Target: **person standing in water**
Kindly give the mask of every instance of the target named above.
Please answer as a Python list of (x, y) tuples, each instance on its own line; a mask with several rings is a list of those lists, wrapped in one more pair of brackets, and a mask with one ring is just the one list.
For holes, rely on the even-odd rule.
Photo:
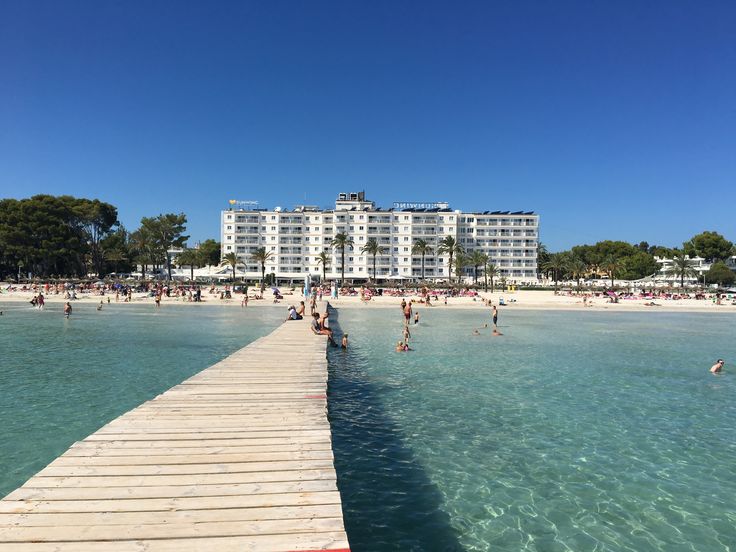
[(496, 306), (494, 305), (492, 308), (492, 317), (494, 328), (498, 327), (497, 326), (498, 316), (498, 311)]
[(710, 368), (710, 372), (713, 374), (720, 374), (725, 363), (723, 359), (718, 359), (716, 363)]
[(68, 319), (72, 313), (72, 307), (70, 303), (66, 302), (63, 309), (64, 315)]
[(419, 317), (420, 319), (419, 313), (417, 310), (414, 315), (414, 323), (415, 325), (419, 323)]

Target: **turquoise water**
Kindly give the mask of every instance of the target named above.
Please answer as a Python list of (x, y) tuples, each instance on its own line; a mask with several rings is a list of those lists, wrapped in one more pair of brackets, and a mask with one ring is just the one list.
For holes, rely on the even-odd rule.
[[(331, 350), (330, 412), (346, 525), (353, 550), (592, 551), (732, 551), (736, 540), (736, 317), (716, 314), (501, 311), (499, 324), (503, 337), (471, 336), (472, 329), (489, 320), (479, 311), (422, 310), (422, 324), (412, 327), (414, 352), (401, 354), (392, 351), (401, 334), (401, 313), (397, 310), (341, 309), (337, 316), (341, 329), (350, 333), (350, 351)], [(707, 371), (717, 357), (726, 358), (725, 375), (713, 376)]]
[(169, 388), (270, 331), (284, 318), (283, 309), (267, 308), (244, 309), (202, 305), (190, 306), (165, 305), (157, 310), (151, 305), (105, 305), (102, 311), (97, 312), (94, 305), (75, 304), (73, 317), (64, 320), (60, 305), (48, 304), (42, 313), (23, 304), (0, 304), (0, 356), (0, 497), (14, 489), (64, 451), (74, 442), (85, 437), (112, 419)]

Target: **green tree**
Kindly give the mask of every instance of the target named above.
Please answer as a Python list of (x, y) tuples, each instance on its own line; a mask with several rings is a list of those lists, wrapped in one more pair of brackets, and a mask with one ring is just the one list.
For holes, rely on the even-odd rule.
[(581, 280), (588, 272), (589, 268), (586, 262), (582, 258), (572, 255), (567, 265), (567, 269), (570, 275), (576, 280), (577, 288), (580, 289), (581, 287)]
[(377, 238), (369, 238), (365, 245), (361, 248), (361, 252), (365, 254), (372, 255), (373, 259), (373, 277), (376, 281), (376, 259), (377, 255), (385, 253), (387, 249), (386, 247), (380, 245), (376, 239)]
[(463, 253), (464, 250), (453, 236), (445, 236), (439, 243), (437, 252), (441, 255), (448, 254), (448, 282), (451, 282), (452, 276), (453, 258)]
[(199, 256), (200, 254), (199, 263), (203, 266), (215, 266), (219, 264), (221, 252), (221, 244), (213, 239), (207, 239), (200, 243), (198, 248)]
[(473, 267), (473, 274), (474, 284), (477, 285), (478, 277), (478, 271), (479, 267), (484, 267), (489, 257), (479, 250), (474, 250), (468, 257), (469, 265)]
[(117, 221), (117, 209), (113, 205), (96, 200), (78, 199), (74, 201), (73, 211), (75, 215), (75, 221), (78, 225), (87, 244), (90, 256), (94, 270), (98, 277), (103, 276), (104, 266), (104, 250), (101, 246), (102, 241), (112, 230)]
[(152, 240), (153, 248), (153, 253), (157, 261), (163, 260), (166, 264), (168, 275), (168, 279), (171, 280), (171, 261), (168, 251), (173, 247), (183, 247), (189, 236), (184, 234), (187, 220), (185, 214), (170, 214), (161, 214), (154, 218), (144, 217), (141, 220), (141, 228), (145, 228)]
[(332, 238), (331, 243), (332, 247), (340, 250), (341, 254), (341, 286), (344, 286), (345, 274), (345, 251), (346, 247), (352, 247), (354, 243), (353, 239), (349, 237), (346, 233), (338, 233)]
[(235, 279), (235, 275), (236, 267), (239, 261), (238, 257), (235, 253), (231, 252), (232, 253), (228, 253), (222, 257), (221, 266), (225, 266), (229, 265), (232, 270), (232, 281), (234, 285)]
[(628, 280), (637, 280), (654, 274), (659, 270), (660, 266), (650, 253), (642, 251), (636, 251), (631, 255), (622, 259), (623, 263), (623, 277)]
[(331, 257), (329, 252), (322, 250), (317, 257), (318, 263), (321, 264), (323, 273), (323, 281), (326, 281), (326, 270), (331, 261)]
[(464, 251), (456, 252), (455, 259), (455, 266), (456, 276), (458, 283), (463, 283), (464, 271), (465, 267), (468, 266), (469, 260), (468, 256), (466, 255)]
[(421, 280), (425, 282), (425, 258), (427, 254), (431, 254), (433, 252), (433, 248), (431, 246), (426, 240), (422, 239), (416, 239), (412, 247), (412, 255), (421, 255)]
[(272, 254), (269, 250), (268, 252), (265, 247), (258, 247), (251, 255), (251, 260), (255, 262), (260, 264), (261, 268), (262, 277), (261, 278), (261, 295), (263, 294), (265, 287), (265, 265), (268, 260), (272, 258)]
[(485, 286), (485, 291), (488, 291), (488, 281), (490, 278), (491, 289), (491, 293), (494, 293), (494, 278), (500, 274), (500, 269), (494, 264), (491, 262), (489, 257), (484, 268), (484, 275), (486, 279)]
[(709, 263), (720, 260), (724, 260), (734, 254), (734, 248), (733, 243), (724, 238), (721, 234), (713, 231), (706, 231), (693, 237), (688, 241), (683, 244), (684, 253), (691, 257), (699, 256), (703, 258)]
[(550, 254), (546, 245), (539, 241), (537, 249), (537, 271), (538, 275), (544, 274), (542, 267), (546, 265), (549, 260)]
[(610, 254), (605, 257), (601, 263), (600, 267), (611, 280), (611, 287), (613, 288), (615, 284), (615, 278), (623, 268), (623, 262), (614, 255)]
[(202, 260), (202, 256), (200, 251), (196, 249), (186, 248), (183, 252), (177, 255), (176, 260), (177, 264), (181, 267), (186, 266), (190, 266), (190, 280), (194, 282), (194, 269), (200, 267)]
[(561, 252), (550, 254), (548, 261), (542, 266), (543, 272), (548, 275), (551, 275), (554, 281), (555, 292), (558, 288), (558, 282), (565, 274), (568, 268), (568, 256)]
[(689, 259), (689, 257), (682, 251), (678, 251), (671, 257), (672, 265), (667, 271), (667, 274), (676, 277), (680, 279), (680, 287), (683, 288), (685, 278), (690, 277), (697, 277), (698, 273), (695, 267), (695, 262)]
[(724, 287), (733, 285), (736, 278), (733, 271), (722, 261), (716, 261), (705, 274), (705, 281), (708, 283), (714, 283)]
[(116, 273), (123, 272), (131, 272), (133, 269), (131, 262), (132, 255), (131, 250), (130, 236), (124, 226), (119, 224), (114, 231), (103, 238), (100, 242), (100, 247), (104, 253), (105, 264), (103, 272), (106, 274), (112, 272)]
[(131, 250), (137, 263), (140, 263), (141, 267), (142, 279), (145, 280), (147, 265), (155, 262), (153, 238), (147, 228), (142, 227), (131, 233), (130, 238)]

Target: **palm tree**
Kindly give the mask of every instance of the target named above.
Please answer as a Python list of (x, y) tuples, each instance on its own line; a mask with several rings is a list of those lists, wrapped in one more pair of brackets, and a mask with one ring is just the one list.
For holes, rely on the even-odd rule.
[(488, 278), (490, 278), (491, 286), (491, 293), (494, 293), (494, 278), (500, 274), (500, 269), (494, 264), (491, 262), (489, 257), (485, 265), (484, 269), (484, 273), (486, 280), (485, 286), (485, 290), (487, 291), (488, 285)]
[(589, 268), (586, 262), (580, 257), (575, 256), (568, 262), (568, 269), (572, 277), (576, 279), (578, 290), (581, 287), (580, 282), (581, 278), (588, 272)]
[(366, 243), (361, 249), (361, 253), (365, 253), (373, 256), (373, 279), (376, 280), (376, 258), (378, 254), (382, 254), (386, 252), (387, 248), (379, 244), (376, 238), (370, 238)]
[(612, 255), (607, 255), (601, 263), (600, 268), (603, 269), (608, 276), (611, 280), (611, 287), (614, 287), (615, 278), (616, 274), (620, 272), (623, 267), (623, 264), (621, 260)]
[(452, 236), (445, 236), (439, 243), (438, 254), (447, 254), (449, 258), (448, 263), (448, 281), (451, 282), (452, 276), (453, 257), (459, 255), (464, 251), (463, 249)]
[(221, 267), (222, 266), (230, 265), (232, 269), (232, 278), (233, 284), (235, 281), (235, 275), (236, 265), (238, 264), (239, 260), (236, 254), (231, 252), (223, 256), (221, 263)]
[(261, 282), (260, 290), (262, 296), (265, 288), (265, 264), (272, 256), (272, 251), (267, 251), (265, 247), (259, 247), (252, 252), (250, 258), (253, 262), (260, 263), (262, 275)]
[(416, 239), (412, 248), (412, 254), (417, 256), (417, 254), (421, 255), (421, 278), (423, 282), (425, 279), (425, 256), (432, 253), (433, 249), (427, 241), (423, 239)]
[(318, 263), (322, 265), (323, 275), (323, 281), (326, 281), (326, 267), (330, 264), (331, 260), (330, 256), (327, 252), (323, 250), (317, 257)]
[(148, 262), (152, 260), (152, 253), (151, 253), (153, 245), (150, 234), (143, 228), (141, 228), (131, 233), (130, 238), (132, 248), (135, 253), (136, 259), (141, 265), (142, 280), (145, 280), (146, 269)]
[(467, 265), (469, 261), (469, 257), (461, 250), (456, 253), (455, 260), (455, 264), (456, 276), (459, 283), (462, 283), (464, 269)]
[(334, 248), (340, 249), (341, 253), (341, 286), (345, 285), (344, 284), (344, 277), (345, 265), (344, 261), (345, 255), (345, 248), (354, 245), (353, 239), (349, 237), (346, 233), (342, 232), (335, 235), (335, 237), (331, 239), (330, 245)]
[(684, 288), (684, 279), (687, 277), (697, 277), (698, 274), (694, 267), (696, 263), (688, 258), (683, 251), (677, 251), (671, 259), (672, 263), (672, 267), (667, 270), (667, 274), (680, 278), (680, 287)]
[(555, 292), (558, 288), (558, 282), (567, 269), (568, 260), (563, 253), (554, 253), (549, 255), (548, 260), (540, 267), (546, 274), (552, 274), (555, 286)]
[(194, 277), (193, 273), (195, 266), (199, 267), (200, 260), (200, 256), (198, 251), (194, 249), (188, 249), (188, 248), (178, 255), (177, 254), (176, 260), (177, 264), (181, 267), (185, 265), (190, 266), (190, 280), (193, 281)]
[(488, 260), (488, 256), (479, 250), (474, 250), (468, 259), (469, 263), (473, 266), (474, 272), (474, 284), (477, 285), (478, 275), (478, 268), (485, 265)]

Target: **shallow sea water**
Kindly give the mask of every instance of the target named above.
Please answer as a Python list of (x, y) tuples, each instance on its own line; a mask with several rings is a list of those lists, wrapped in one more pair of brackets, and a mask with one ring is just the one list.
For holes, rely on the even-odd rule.
[[(396, 310), (345, 308), (337, 313), (338, 328), (350, 334), (350, 350), (330, 350), (330, 410), (337, 469), (348, 534), (353, 550), (584, 551), (724, 551), (736, 548), (736, 317), (718, 314), (573, 312), (502, 310), (499, 322), (503, 337), (491, 337), (487, 328), (476, 338), (471, 330), (490, 320), (486, 312), (422, 309), (422, 322), (411, 328), (413, 353), (393, 353), (393, 346), (401, 337), (402, 317), (397, 304)], [(727, 360), (724, 375), (712, 376), (707, 370), (718, 356)]]
[(106, 305), (98, 313), (94, 304), (75, 303), (72, 318), (65, 320), (61, 304), (47, 304), (43, 312), (21, 303), (0, 303), (0, 367), (0, 496), (4, 496), (46, 465), (76, 441), (82, 439), (114, 418), (171, 387), (269, 332), (284, 318), (284, 310), (273, 308), (229, 308), (220, 306), (164, 304), (158, 311), (151, 305)]

